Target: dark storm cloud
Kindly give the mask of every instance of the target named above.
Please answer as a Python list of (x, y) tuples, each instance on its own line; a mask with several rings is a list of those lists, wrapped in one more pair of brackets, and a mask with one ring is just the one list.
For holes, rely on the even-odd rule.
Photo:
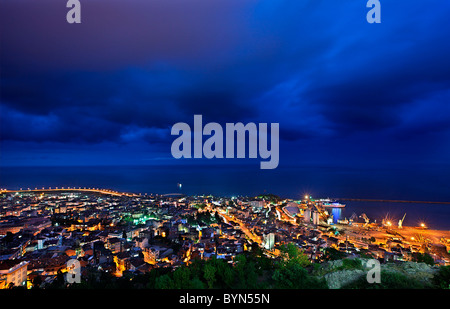
[(32, 142), (85, 143), (98, 144), (105, 141), (120, 144), (132, 143), (167, 144), (171, 143), (170, 126), (179, 121), (192, 123), (194, 114), (202, 114), (207, 122), (280, 122), (280, 138), (290, 143), (296, 142), (302, 148), (302, 141), (308, 140), (320, 145), (342, 138), (345, 143), (363, 147), (364, 142), (371, 141), (395, 147), (395, 140), (407, 140), (419, 136), (435, 142), (448, 135), (448, 90), (450, 86), (450, 51), (448, 19), (450, 15), (450, 4), (439, 1), (409, 1), (383, 2), (381, 25), (369, 25), (365, 19), (365, 1), (259, 1), (244, 0), (140, 1), (99, 0), (82, 2), (82, 25), (70, 25), (65, 22), (65, 2), (20, 0), (16, 1), (1, 1), (0, 19), (2, 47), (1, 62), (1, 139), (9, 141)]
[(2, 134), (2, 139), (16, 141), (35, 141), (40, 142), (51, 141), (63, 143), (78, 143), (82, 142), (95, 143), (104, 141), (117, 140), (117, 136), (119, 136), (122, 128), (118, 125), (97, 117), (91, 117), (87, 116), (81, 117), (79, 113), (72, 113), (68, 110), (58, 113), (53, 113), (46, 115), (38, 115), (26, 114), (6, 107), (2, 107), (0, 118), (0, 126)]
[(3, 38), (6, 43), (3, 53), (11, 64), (26, 65), (30, 70), (34, 67), (45, 70), (50, 68), (67, 69), (114, 69), (132, 65), (144, 65), (152, 62), (156, 59), (185, 64), (195, 59), (198, 63), (213, 62), (231, 47), (239, 44), (246, 16), (250, 12), (245, 8), (256, 1), (240, 0), (202, 0), (186, 1), (182, 0), (160, 1), (135, 0), (127, 2), (119, 0), (108, 0), (86, 1), (82, 4), (82, 23), (78, 25), (70, 25), (65, 20), (67, 10), (64, 2), (56, 3), (52, 0), (42, 0), (38, 2), (25, 0), (12, 1), (2, 1), (2, 23), (6, 28)]

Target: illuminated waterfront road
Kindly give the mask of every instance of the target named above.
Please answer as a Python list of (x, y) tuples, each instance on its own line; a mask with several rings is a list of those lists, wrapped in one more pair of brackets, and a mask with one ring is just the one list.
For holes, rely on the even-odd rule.
[(280, 213), (281, 217), (282, 220), (290, 222), (295, 223), (295, 217), (289, 215), (286, 209), (285, 208), (287, 207), (283, 207), (281, 210), (279, 206), (276, 206), (276, 211)]
[(51, 188), (45, 188), (39, 189), (37, 188), (33, 189), (29, 189), (29, 188), (25, 190), (22, 189), (18, 190), (12, 190), (2, 189), (0, 190), (0, 194), (5, 193), (18, 193), (41, 192), (87, 192), (105, 194), (117, 196), (129, 196), (127, 197), (139, 196), (138, 194), (128, 193), (115, 191), (106, 189), (92, 188), (85, 188), (77, 187), (79, 188), (71, 187), (73, 188), (68, 187), (68, 188), (61, 187), (61, 188), (57, 187), (53, 188), (49, 187)]

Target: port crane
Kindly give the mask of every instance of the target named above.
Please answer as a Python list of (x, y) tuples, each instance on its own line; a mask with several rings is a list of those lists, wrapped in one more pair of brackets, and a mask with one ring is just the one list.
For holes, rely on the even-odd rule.
[(322, 209), (321, 209), (317, 203), (313, 203), (314, 208), (317, 210), (322, 217), (326, 218), (328, 217), (328, 213), (327, 213)]
[(398, 228), (401, 229), (402, 229), (403, 222), (405, 218), (406, 214), (407, 213), (405, 213), (402, 219), (398, 221)]
[(365, 220), (364, 228), (365, 227), (369, 224), (369, 219), (365, 213), (364, 213), (359, 216)]
[(354, 220), (358, 218), (357, 214), (355, 213), (353, 213), (350, 218), (349, 221), (352, 223)]

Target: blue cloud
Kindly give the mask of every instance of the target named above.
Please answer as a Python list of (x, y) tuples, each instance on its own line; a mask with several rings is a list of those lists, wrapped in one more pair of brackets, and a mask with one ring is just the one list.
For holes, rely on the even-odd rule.
[[(104, 142), (131, 148), (143, 156), (151, 149), (150, 157), (164, 157), (164, 151), (170, 151), (170, 126), (179, 121), (192, 122), (193, 114), (203, 114), (206, 121), (229, 122), (279, 122), (286, 162), (295, 163), (300, 152), (303, 159), (328, 161), (337, 159), (331, 154), (318, 153), (328, 145), (341, 148), (341, 160), (351, 162), (371, 157), (382, 160), (393, 160), (407, 153), (410, 160), (428, 157), (438, 160), (450, 155), (449, 148), (440, 146), (449, 136), (447, 101), (450, 84), (450, 30), (447, 19), (450, 14), (450, 4), (442, 1), (382, 1), (382, 24), (370, 26), (365, 19), (366, 9), (364, 1), (199, 1), (193, 2), (97, 1), (83, 6), (83, 23), (76, 28), (62, 22), (65, 8), (55, 8), (55, 2), (44, 0), (36, 4), (31, 0), (25, 11), (15, 2), (2, 3), (0, 14), (2, 32), (1, 83), (1, 140), (9, 146), (2, 149), (3, 154), (19, 154), (26, 151), (27, 143), (42, 144), (43, 149), (71, 147), (72, 151), (90, 157), (88, 145), (100, 151)], [(430, 146), (413, 155), (414, 143)], [(116, 162), (127, 153), (117, 150)], [(31, 10), (36, 17), (44, 14), (49, 18), (29, 18)], [(380, 156), (383, 148), (389, 153)], [(64, 150), (59, 157), (64, 161)]]

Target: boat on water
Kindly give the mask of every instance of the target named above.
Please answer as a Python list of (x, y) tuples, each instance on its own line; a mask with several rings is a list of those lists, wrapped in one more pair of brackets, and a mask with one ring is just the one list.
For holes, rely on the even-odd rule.
[(333, 202), (329, 203), (325, 203), (321, 205), (324, 207), (329, 208), (343, 208), (347, 205), (343, 204), (342, 204), (338, 202)]
[(321, 203), (322, 207), (327, 208), (344, 208), (346, 205), (339, 202), (335, 200), (327, 199), (322, 199), (318, 201)]

